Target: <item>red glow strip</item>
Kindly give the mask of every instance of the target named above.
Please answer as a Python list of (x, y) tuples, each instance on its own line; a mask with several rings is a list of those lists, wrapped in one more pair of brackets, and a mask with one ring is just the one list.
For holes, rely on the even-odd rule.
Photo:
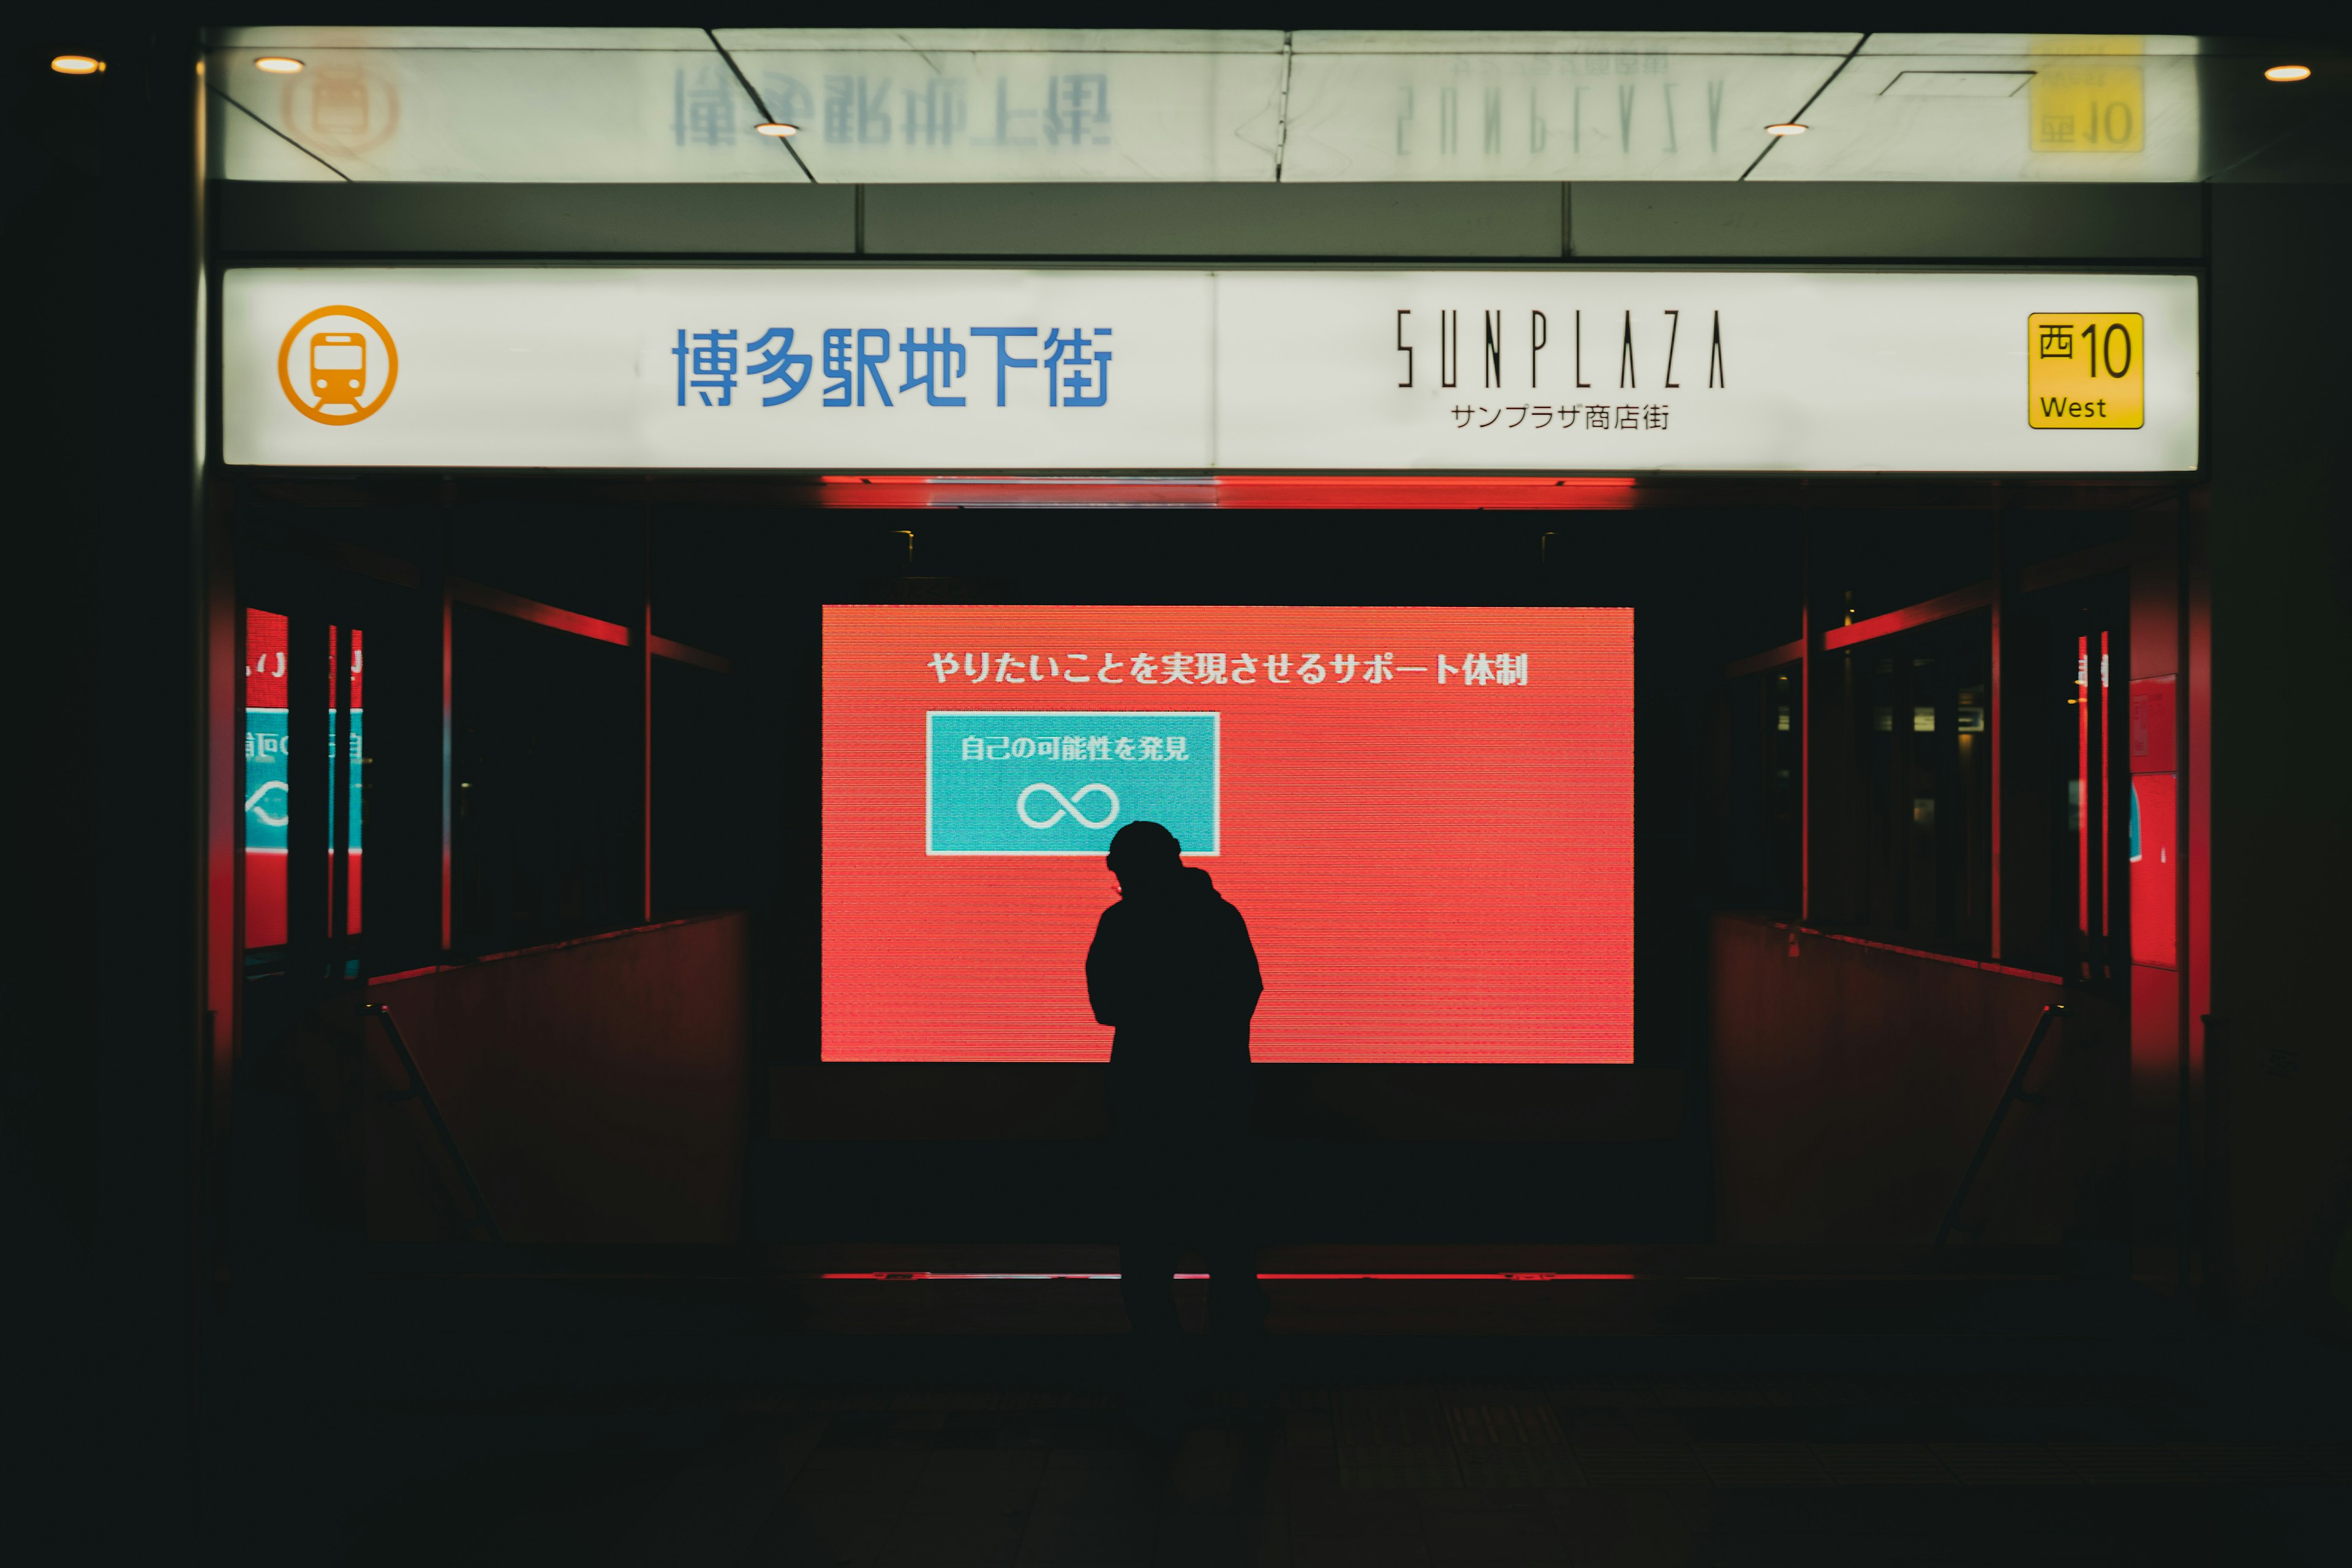
[(694, 922), (698, 918), (690, 915), (572, 938), (503, 952), (485, 954), (467, 963), (435, 964), (369, 977), (364, 984), (372, 986), (389, 984), (431, 974), (476, 967), (487, 963), (620, 939)]
[(1827, 628), (1822, 636), (1824, 650), (1835, 650), (1991, 605), (1994, 585), (1985, 583), (1961, 589), (1916, 605), (1846, 626)]
[(1066, 476), (1009, 474), (961, 476), (903, 475), (822, 475), (818, 479), (824, 484), (856, 485), (1028, 485), (1047, 486), (1245, 484), (1268, 487), (1339, 484), (1403, 488), (1437, 486), (1506, 489), (1586, 488), (1632, 489), (1637, 482), (1630, 477), (1471, 476), (1418, 475), (1180, 475), (1140, 479), (1114, 476)]
[[(1278, 1280), (1499, 1280), (1526, 1281), (1581, 1280), (1630, 1280), (1639, 1277), (1631, 1273), (1259, 1273), (1257, 1279)], [(815, 1277), (823, 1279), (899, 1281), (928, 1280), (1118, 1280), (1123, 1277), (1118, 1273), (1006, 1273), (892, 1271), (885, 1272), (827, 1272)], [(1175, 1279), (1209, 1279), (1208, 1273), (1176, 1273)]]
[(624, 647), (631, 644), (631, 633), (626, 626), (551, 605), (473, 582), (457, 579), (451, 584), (451, 595), (457, 602), (554, 629)]
[[(843, 506), (924, 506), (1028, 500), (1037, 504), (1186, 504), (1227, 507), (1320, 508), (1324, 507), (1622, 509), (1634, 506), (1635, 479), (1618, 477), (1351, 475), (1037, 476), (821, 475), (822, 504)], [(884, 490), (884, 495), (859, 495), (869, 489)]]
[(1801, 661), (1804, 655), (1804, 639), (1801, 637), (1789, 643), (1727, 664), (1725, 670), (1725, 679), (1737, 679), (1751, 674), (1760, 673)]
[(2100, 636), (2099, 708), (2099, 746), (2101, 785), (2099, 792), (2099, 833), (2097, 855), (2099, 876), (2099, 932), (2103, 941), (2111, 931), (2111, 898), (2113, 876), (2109, 864), (2111, 790), (2106, 776), (2112, 756), (2110, 729), (2109, 633), (2103, 630)]
[(2084, 942), (2077, 966), (2083, 978), (2088, 978), (2090, 972), (2088, 940), (2091, 934), (2089, 876), (2091, 826), (2090, 812), (2088, 680), (2088, 637), (2083, 635), (2077, 638), (2077, 754), (2076, 790), (2078, 800), (2075, 816), (2077, 859), (2077, 921)]
[(2065, 984), (2061, 976), (2011, 966), (1993, 962), (1975, 960), (1958, 955), (1909, 948), (1847, 934), (1824, 931), (1804, 925), (1775, 921), (1774, 929), (1792, 931), (1801, 937), (1835, 942), (1896, 954), (2009, 975), (2054, 985)]
[(1623, 510), (1635, 506), (1634, 481), (1629, 479), (1537, 479), (1489, 477), (1412, 479), (1266, 476), (1222, 479), (1215, 484), (1215, 505), (1225, 508), (1307, 508)]
[(731, 673), (731, 661), (724, 656), (709, 652), (653, 633), (649, 639), (650, 652), (656, 656), (723, 673)]

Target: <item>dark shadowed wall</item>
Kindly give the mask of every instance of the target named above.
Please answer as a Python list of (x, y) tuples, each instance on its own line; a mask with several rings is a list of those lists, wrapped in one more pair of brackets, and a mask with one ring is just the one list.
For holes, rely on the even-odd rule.
[[(508, 1240), (525, 1242), (724, 1242), (738, 1236), (748, 1110), (747, 918), (737, 913), (669, 923), (375, 984), (368, 999), (391, 1010)], [(371, 1218), (405, 1212), (401, 1194), (370, 1192)], [(371, 1136), (415, 1136), (404, 1117)]]
[[(1805, 934), (1763, 920), (1725, 915), (1713, 921), (1711, 945), (1717, 1239), (1732, 1243), (1913, 1245), (1930, 1243), (2044, 1005), (2062, 1001), (2062, 987), (2042, 980)], [(2026, 1087), (2048, 1100), (2012, 1107), (1962, 1215), (1988, 1242), (2122, 1242), (2125, 1229), (2116, 1175), (2126, 1107), (2127, 1042), (2112, 1007), (2085, 994), (2065, 993), (2067, 1012), (2044, 1042)]]

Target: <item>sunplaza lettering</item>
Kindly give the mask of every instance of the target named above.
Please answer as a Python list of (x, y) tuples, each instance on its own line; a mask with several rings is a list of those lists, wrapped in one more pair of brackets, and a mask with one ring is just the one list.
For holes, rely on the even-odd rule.
[[(1683, 342), (1683, 307), (1661, 309), (1662, 327), (1646, 320), (1638, 344), (1633, 310), (1615, 312), (1613, 355), (1605, 353), (1610, 312), (1595, 311), (1595, 363), (1588, 368), (1585, 310), (1573, 306), (1566, 313), (1564, 341), (1554, 344), (1552, 313), (1539, 309), (1518, 312), (1490, 309), (1471, 311), (1478, 333), (1471, 362), (1478, 387), (1498, 391), (1521, 384), (1530, 392), (1541, 390), (1549, 368), (1554, 388), (1640, 390), (1645, 357), (1652, 388), (1681, 391), (1700, 346)], [(1672, 427), (1672, 403), (1617, 403), (1604, 399), (1580, 403), (1454, 404), (1445, 410), (1457, 430), (1666, 431)], [(1434, 374), (1442, 389), (1464, 387), (1462, 309), (1440, 309), (1435, 314)], [(1412, 308), (1395, 310), (1395, 345), (1403, 361), (1400, 390), (1414, 390), (1431, 352)], [(1722, 311), (1708, 311), (1704, 347), (1705, 390), (1728, 387)]]
[[(1542, 387), (1546, 351), (1552, 350), (1552, 385), (1588, 389), (1597, 384), (1587, 377), (1585, 311), (1580, 307), (1566, 310), (1567, 339), (1555, 346), (1551, 313), (1538, 308), (1521, 313), (1489, 309), (1473, 311), (1482, 335), (1473, 361), (1481, 388), (1499, 389), (1515, 384), (1515, 372), (1525, 363), (1525, 385), (1531, 391)], [(1653, 387), (1679, 389), (1677, 355), (1685, 350), (1682, 307), (1661, 309), (1657, 324), (1645, 320), (1638, 348), (1633, 310), (1622, 310), (1614, 344), (1596, 344), (1596, 352), (1613, 346), (1613, 363), (1601, 369), (1617, 390), (1640, 389), (1645, 354)], [(1450, 389), (1464, 385), (1462, 310), (1443, 309), (1421, 313), (1436, 316), (1436, 374), (1439, 387)], [(1414, 388), (1420, 365), (1417, 340), (1423, 330), (1412, 308), (1395, 310), (1395, 345), (1403, 361), (1400, 389)], [(1705, 387), (1716, 390), (1728, 386), (1721, 310), (1711, 310), (1705, 348)], [(1678, 368), (1688, 374), (1688, 360)]]

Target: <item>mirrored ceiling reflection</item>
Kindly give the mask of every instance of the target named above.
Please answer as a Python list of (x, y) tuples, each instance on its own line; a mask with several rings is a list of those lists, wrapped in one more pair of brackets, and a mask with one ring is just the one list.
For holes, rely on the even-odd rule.
[(1805, 111), (1809, 132), (1776, 146), (1751, 177), (1780, 180), (2188, 181), (2202, 177), (2203, 143), (2197, 40), (2176, 37), (1983, 37), (1874, 34)]
[[(2187, 181), (2239, 154), (2213, 142), (2215, 95), (2275, 118), (2333, 100), (2333, 85), (2290, 101), (2260, 79), (2261, 61), (2187, 37), (1853, 34), (1415, 33), (800, 29), (268, 28), (216, 30), (206, 69), (217, 103), (215, 174), (236, 180), (688, 183), (1256, 182), (1729, 180)], [(300, 69), (271, 73), (254, 62), (272, 54), (299, 60)], [(763, 120), (796, 126), (789, 143), (754, 130)], [(1803, 133), (1774, 138), (1764, 127), (1802, 116)]]
[(1284, 178), (1301, 181), (1590, 180), (1734, 180), (1773, 142), (1763, 127), (1787, 119), (1835, 73), (1860, 35), (1570, 35), (1536, 40), (1433, 35), (1300, 34), (1294, 44)]
[[(1281, 33), (1088, 33), (718, 30), (648, 29), (583, 39), (564, 29), (478, 43), (464, 29), (242, 29), (210, 55), (211, 81), (242, 112), (223, 115), (219, 173), (226, 178), (564, 182), (1265, 182), (1276, 179), (1286, 57)], [(301, 59), (299, 72), (273, 75), (254, 64), (268, 51)], [(765, 121), (797, 126), (791, 149), (753, 129)]]
[(297, 46), (303, 69), (277, 76), (256, 68), (249, 51), (216, 51), (209, 63), (209, 81), (245, 113), (218, 116), (222, 175), (234, 180), (313, 177), (287, 172), (290, 153), (331, 180), (448, 182), (746, 182), (803, 177), (782, 148), (750, 130), (759, 119), (720, 58), (698, 34), (698, 49), (341, 48)]
[(790, 34), (726, 30), (719, 36), (773, 116), (804, 127), (797, 147), (822, 180), (860, 183), (1107, 181), (1266, 182), (1276, 178), (1285, 59), (1279, 34), (1202, 36), (1218, 46), (1187, 49), (1080, 51), (1007, 48), (817, 48), (793, 43)]

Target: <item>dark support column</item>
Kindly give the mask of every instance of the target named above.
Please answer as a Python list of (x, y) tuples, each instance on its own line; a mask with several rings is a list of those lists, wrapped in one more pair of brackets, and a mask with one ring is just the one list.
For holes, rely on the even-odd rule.
[(211, 1279), (215, 1308), (222, 1306), (229, 1279), (229, 1205), (235, 1080), (242, 1046), (244, 863), (243, 847), (244, 618), (238, 603), (232, 535), (232, 511), (225, 485), (205, 486), (202, 603), (198, 667), (200, 692), (203, 927), (201, 942), (205, 1025), (203, 1138), (209, 1145), (201, 1179), (209, 1191), (201, 1215), (214, 1258)]
[(2226, 1104), (2232, 1317), (2253, 1325), (2340, 1331), (2347, 1320), (2328, 1279), (2352, 1224), (2352, 1165), (2347, 1162), (2343, 1108), (2352, 1101), (2352, 1051), (2344, 1045), (2345, 867), (2352, 864), (2352, 816), (2339, 804), (2352, 753), (2333, 693), (2352, 642), (2352, 531), (2345, 522), (2352, 485), (2352, 402), (2343, 368), (2352, 362), (2352, 317), (2338, 307), (2352, 224), (2343, 185), (2212, 184), (2208, 460), (2211, 476), (2210, 527), (2190, 506), (2183, 589), (2188, 900), (2180, 912), (2189, 995), (2183, 1055), (2192, 1084), (2201, 1074), (2200, 1016), (2224, 1019), (2236, 1071)]
[[(199, 57), (195, 31), (87, 9), (72, 18), (21, 18), (10, 169), (24, 216), (0, 251), (7, 296), (22, 305), (11, 350), (40, 376), (15, 403), (11, 572), (24, 646), (49, 653), (46, 675), (21, 682), (26, 752), (59, 781), (50, 816), (27, 818), (12, 862), (25, 931), (13, 966), (27, 1005), (0, 1074), (11, 1305), (21, 1310), (9, 1402), (17, 1444), (9, 1553), (21, 1561), (185, 1562), (197, 1511), (203, 1359), (214, 1312), (208, 1192), (222, 1053), (235, 1037), (215, 947), (220, 773), (205, 742), (219, 646), (206, 611), (207, 524), (202, 511), (203, 232)], [(104, 74), (73, 79), (41, 68), (47, 56), (68, 48), (105, 58)], [(120, 357), (92, 348), (135, 340), (138, 392), (126, 401)]]
[(287, 673), (288, 858), (287, 863), (287, 963), (299, 988), (308, 993), (325, 973), (330, 956), (334, 766), (329, 730), (334, 704), (333, 664), (329, 624), (318, 616), (298, 609), (289, 616)]

